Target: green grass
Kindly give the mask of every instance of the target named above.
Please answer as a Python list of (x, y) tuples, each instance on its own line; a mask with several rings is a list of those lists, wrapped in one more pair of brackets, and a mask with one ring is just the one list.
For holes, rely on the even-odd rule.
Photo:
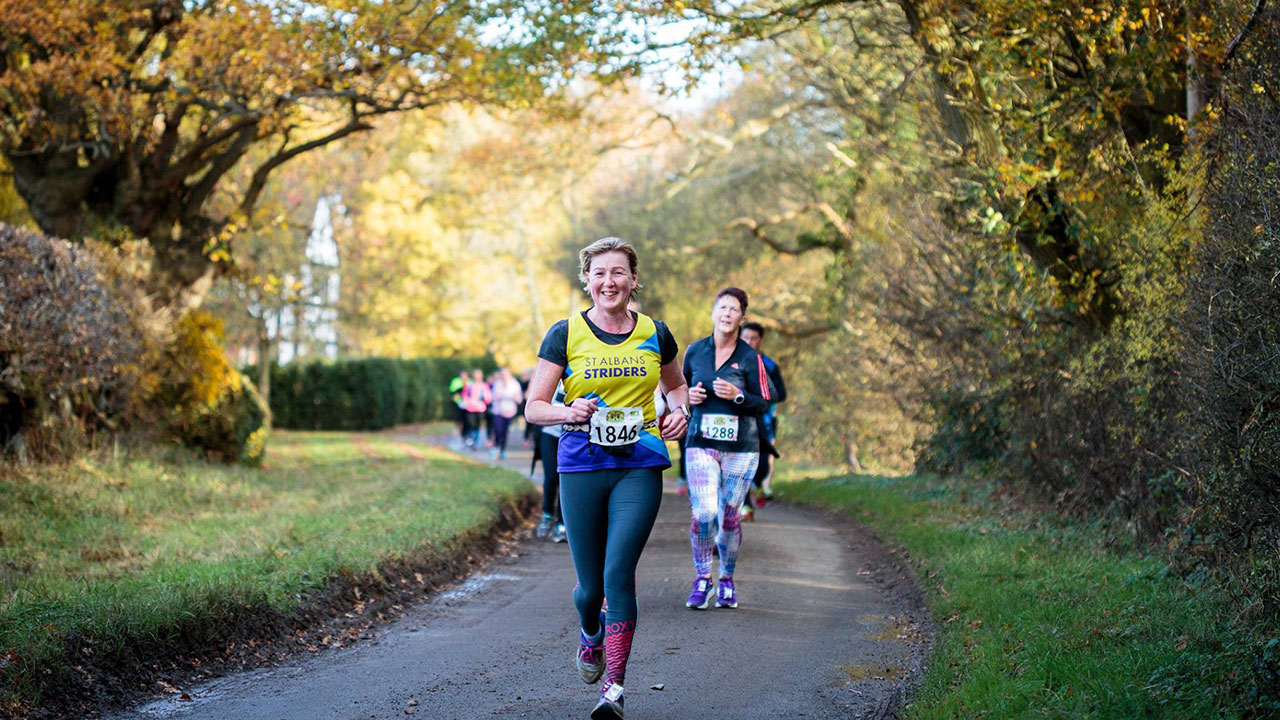
[(118, 458), (104, 452), (61, 467), (6, 468), (0, 491), (0, 676), (9, 703), (34, 703), (48, 679), (57, 675), (65, 649), (78, 642), (103, 653), (164, 641), (178, 631), (216, 633), (218, 621), (249, 609), (268, 608), (285, 612), (297, 607), (307, 592), (324, 586), (337, 577), (370, 575), (384, 560), (444, 558), (454, 537), (490, 527), (499, 509), (533, 490), (522, 476), (467, 461), (426, 445), (407, 446), (380, 435), (279, 432), (273, 435), (265, 465), (259, 469), (205, 463), (179, 452), (137, 451)]
[(841, 508), (891, 542), (905, 546), (928, 594), (930, 610), (939, 625), (937, 644), (923, 683), (903, 715), (907, 718), (1239, 718), (1280, 716), (1280, 687), (1274, 686), (1278, 628), (1249, 627), (1225, 592), (1204, 582), (1189, 581), (1169, 574), (1159, 556), (1107, 548), (1098, 525), (1065, 522), (1023, 509), (1000, 507), (970, 485), (917, 477), (838, 476), (778, 483), (782, 494), (789, 500)]

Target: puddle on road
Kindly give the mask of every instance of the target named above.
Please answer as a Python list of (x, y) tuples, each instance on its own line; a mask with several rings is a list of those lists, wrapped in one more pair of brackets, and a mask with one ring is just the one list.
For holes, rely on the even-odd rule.
[(516, 575), (500, 573), (484, 573), (469, 578), (457, 587), (443, 592), (438, 596), (438, 600), (445, 603), (451, 603), (467, 599), (476, 595), (491, 585), (497, 582), (509, 581), (510, 582), (519, 581), (523, 578)]
[(221, 679), (207, 682), (203, 685), (146, 703), (125, 716), (131, 720), (142, 718), (157, 720), (187, 713), (196, 708), (222, 699), (228, 693), (228, 679)]

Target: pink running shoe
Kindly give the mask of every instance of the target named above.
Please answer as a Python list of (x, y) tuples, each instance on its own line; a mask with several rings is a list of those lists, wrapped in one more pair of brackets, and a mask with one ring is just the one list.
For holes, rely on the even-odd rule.
[(592, 684), (598, 681), (602, 675), (605, 667), (605, 653), (603, 625), (602, 624), (597, 638), (588, 637), (585, 631), (580, 631), (581, 638), (579, 647), (576, 654), (575, 663), (581, 677), (587, 684)]

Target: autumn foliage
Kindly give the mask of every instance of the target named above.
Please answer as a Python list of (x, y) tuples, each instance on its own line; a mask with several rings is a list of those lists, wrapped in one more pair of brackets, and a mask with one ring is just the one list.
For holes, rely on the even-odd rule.
[[(14, 170), (14, 183), (38, 225), (49, 234), (76, 240), (103, 229), (122, 229), (151, 243), (155, 252), (151, 287), (181, 302), (196, 303), (211, 279), (231, 266), (230, 239), (219, 233), (252, 216), (271, 174), (296, 157), (372, 128), (376, 117), (452, 104), (529, 104), (564, 84), (571, 70), (606, 61), (606, 41), (622, 31), (586, 21), (591, 3), (466, 2), (357, 0), (335, 4), (253, 0), (235, 3), (140, 0), (33, 3), (26, 0), (0, 0), (0, 148)], [(248, 182), (234, 189), (221, 181), (238, 164), (247, 165)]]
[(157, 399), (165, 409), (166, 424), (170, 432), (185, 445), (202, 449), (217, 459), (255, 464), (261, 462), (266, 447), (268, 409), (249, 380), (230, 365), (223, 351), (223, 334), (221, 321), (199, 310), (187, 313), (178, 323), (173, 341), (165, 348), (164, 376)]
[(20, 456), (56, 457), (83, 444), (86, 431), (112, 427), (139, 414), (147, 393), (149, 358), (153, 349), (145, 302), (125, 275), (109, 271), (107, 253), (0, 224), (0, 411), (5, 449)]

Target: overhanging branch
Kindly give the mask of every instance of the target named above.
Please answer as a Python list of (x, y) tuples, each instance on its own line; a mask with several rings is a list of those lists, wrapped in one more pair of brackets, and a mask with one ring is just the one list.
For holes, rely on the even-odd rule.
[[(828, 202), (812, 202), (795, 209), (773, 215), (763, 219), (744, 217), (737, 218), (726, 225), (727, 229), (742, 228), (777, 252), (790, 255), (799, 255), (817, 249), (845, 250), (851, 248), (854, 239), (853, 231), (848, 222)], [(839, 240), (801, 244), (787, 244), (769, 234), (768, 228), (793, 220), (805, 214), (814, 212), (821, 214), (837, 232)]]
[(1223, 69), (1229, 64), (1246, 37), (1256, 25), (1258, 20), (1266, 5), (1267, 0), (1256, 0), (1252, 13), (1246, 24), (1226, 48), (1221, 65)]
[(271, 172), (298, 155), (322, 147), (358, 131), (368, 130), (374, 128), (359, 115), (353, 115), (347, 124), (322, 137), (279, 151), (255, 170), (250, 183), (238, 208), (243, 215), (249, 216), (264, 188)]

